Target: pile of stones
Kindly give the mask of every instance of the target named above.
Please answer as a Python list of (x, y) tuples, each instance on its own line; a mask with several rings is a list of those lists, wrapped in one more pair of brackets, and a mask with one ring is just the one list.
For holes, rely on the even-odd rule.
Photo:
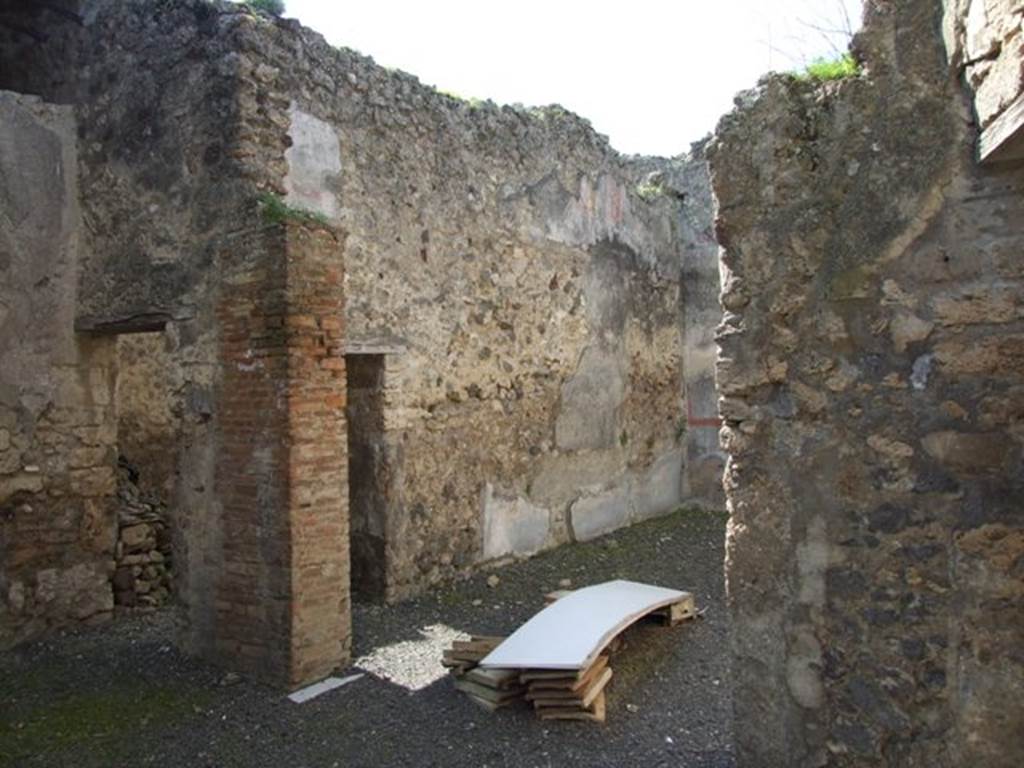
[(165, 603), (170, 597), (172, 588), (171, 565), (171, 540), (167, 517), (166, 503), (153, 494), (145, 493), (138, 487), (138, 472), (122, 458), (119, 462), (118, 495), (118, 536), (115, 552), (116, 569), (113, 578), (115, 605), (127, 608), (155, 608)]

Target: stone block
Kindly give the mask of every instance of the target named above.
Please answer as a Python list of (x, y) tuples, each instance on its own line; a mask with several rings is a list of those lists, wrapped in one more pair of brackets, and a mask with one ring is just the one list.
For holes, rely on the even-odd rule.
[(119, 536), (126, 553), (136, 553), (147, 552), (155, 547), (156, 543), (156, 538), (152, 526), (143, 523), (121, 528)]
[(938, 296), (932, 300), (933, 311), (938, 322), (943, 325), (950, 326), (968, 325), (984, 323), (1005, 323), (1013, 321), (1022, 313), (1020, 296), (1016, 286), (1003, 285), (1002, 286), (985, 285), (964, 286), (953, 292)]
[(900, 353), (904, 352), (909, 344), (922, 341), (928, 337), (935, 325), (909, 313), (898, 313), (890, 322), (890, 332), (894, 347)]
[(134, 589), (135, 577), (132, 567), (121, 567), (116, 569), (115, 573), (112, 580), (112, 585), (116, 592), (124, 592)]
[(922, 438), (922, 445), (927, 453), (954, 471), (969, 473), (987, 472), (999, 473), (1007, 470), (1014, 458), (1019, 458), (1020, 450), (1019, 446), (1003, 432), (969, 433), (950, 431), (941, 431), (928, 434)]
[(1019, 34), (1005, 43), (999, 56), (975, 90), (975, 106), (982, 128), (986, 127), (1009, 105), (1024, 92), (1024, 34)]

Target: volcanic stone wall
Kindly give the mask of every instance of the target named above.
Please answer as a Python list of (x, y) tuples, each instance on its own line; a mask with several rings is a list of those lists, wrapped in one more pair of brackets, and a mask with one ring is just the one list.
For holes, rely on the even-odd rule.
[(999, 161), (1024, 158), (1024, 0), (947, 0), (944, 24), (944, 33), (950, 61), (961, 70), (974, 95), (975, 112), (979, 127), (979, 155), (985, 161)]
[(0, 648), (62, 623), (109, 618), (113, 605), (110, 587), (116, 531), (115, 507), (116, 425), (114, 398), (116, 353), (112, 339), (80, 338), (73, 330), (78, 268), (81, 257), (80, 220), (77, 192), (76, 129), (72, 109), (45, 103), (36, 97), (0, 91), (0, 399)]
[(942, 49), (942, 7), (931, 0), (870, 3), (856, 50), (867, 70), (860, 77), (824, 84), (773, 75), (721, 122), (710, 154), (722, 252), (724, 321), (719, 331), (722, 438), (729, 455), (725, 484), (730, 507), (726, 569), (733, 626), (735, 729), (740, 765), (844, 765), (1015, 766), (1024, 763), (1024, 662), (1019, 649), (1024, 630), (1024, 468), (1021, 463), (1024, 420), (1024, 167), (977, 164), (970, 98)]
[(382, 356), (383, 435), (374, 440), (375, 472), (389, 482), (376, 499), (383, 518), (371, 526), (383, 535), (385, 598), (399, 597), (481, 561), (526, 554), (575, 538), (581, 540), (676, 507), (682, 498), (686, 421), (680, 283), (684, 191), (673, 180), (699, 184), (700, 174), (683, 175), (680, 162), (621, 159), (584, 121), (556, 107), (532, 110), (466, 101), (438, 93), (403, 73), (387, 71), (351, 51), (332, 49), (322, 38), (289, 22), (260, 19), (241, 28), (242, 75), (257, 84), (268, 130), (280, 129), (280, 156), (266, 155), (268, 183), (294, 206), (318, 212), (346, 229), (347, 348), (350, 355)]
[(176, 480), (178, 447), (180, 442), (180, 423), (184, 408), (181, 393), (184, 383), (180, 381), (182, 370), (175, 357), (174, 340), (168, 333), (137, 333), (117, 336), (117, 364), (118, 374), (116, 400), (118, 424), (118, 449), (121, 457), (140, 474), (136, 481), (139, 487), (166, 502), (173, 490)]
[[(66, 108), (33, 108), (39, 115), (61, 117), (56, 139), (18, 113), (23, 129), (4, 156), (20, 213), (3, 230), (14, 292), (2, 296), (10, 312), (12, 349), (3, 348), (5, 426), (4, 458), (15, 477), (4, 486), (4, 549), (0, 573), (5, 596), (4, 639), (110, 610), (116, 526), (112, 506), (102, 504), (114, 493), (116, 334), (164, 330), (174, 369), (167, 372), (181, 420), (170, 508), (177, 593), (187, 605), (185, 647), (226, 664), (289, 686), (325, 675), (348, 657), (348, 560), (341, 240), (335, 232), (301, 222), (266, 218), (258, 205), (267, 136), (258, 80), (242, 78), (236, 30), (256, 17), (241, 6), (191, 0), (126, 3), (102, 1), (81, 4), (81, 21), (53, 21), (27, 4), (23, 23), (41, 38), (17, 49), (29, 59), (15, 64), (0, 54), (3, 83), (73, 104)], [(272, 140), (269, 152), (283, 154), (283, 145)]]
[[(707, 333), (684, 334), (681, 319), (683, 250), (700, 241), (690, 274), (714, 272), (704, 161), (621, 158), (586, 122), (556, 107), (531, 110), (471, 102), (441, 94), (352, 52), (333, 49), (314, 33), (235, 4), (189, 0), (125, 3), (97, 0), (74, 5), (80, 22), (27, 5), (23, 21), (41, 34), (0, 51), (0, 82), (72, 104), (77, 123), (79, 246), (61, 308), (61, 334), (111, 355), (116, 334), (162, 331), (166, 364), (147, 354), (140, 340), (124, 341), (123, 427), (143, 426), (177, 447), (162, 452), (153, 482), (168, 487), (176, 591), (187, 606), (187, 647), (290, 684), (326, 671), (347, 654), (348, 503), (344, 438), (345, 358), (351, 359), (355, 380), (371, 382), (352, 408), (375, 407), (373, 439), (352, 444), (372, 448), (379, 486), (355, 497), (371, 499), (380, 519), (359, 518), (359, 530), (383, 534), (368, 547), (384, 559), (379, 597), (398, 598), (483, 561), (529, 554), (564, 541), (587, 538), (674, 508), (684, 498), (686, 455), (716, 459), (706, 437), (713, 428)], [(132, 381), (152, 376), (155, 364), (168, 367), (163, 391), (142, 392)], [(112, 493), (114, 452), (95, 458), (110, 480), (95, 495)], [(161, 416), (156, 425), (131, 420), (152, 400)], [(280, 207), (277, 195), (297, 208), (321, 213), (334, 226), (324, 229), (305, 212)], [(685, 357), (700, 349), (703, 361), (687, 374)], [(339, 227), (348, 232), (343, 283)], [(82, 397), (103, 398), (104, 388), (90, 382)], [(109, 583), (97, 582), (96, 596), (109, 603)], [(714, 464), (703, 480), (713, 495)], [(102, 401), (103, 426), (115, 415)], [(33, 524), (52, 527), (50, 513)]]

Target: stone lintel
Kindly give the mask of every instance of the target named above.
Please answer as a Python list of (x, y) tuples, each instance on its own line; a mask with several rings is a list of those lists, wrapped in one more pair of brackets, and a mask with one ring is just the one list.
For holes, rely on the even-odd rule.
[(979, 145), (980, 161), (984, 163), (996, 163), (1024, 159), (1024, 93), (1021, 93), (981, 134)]

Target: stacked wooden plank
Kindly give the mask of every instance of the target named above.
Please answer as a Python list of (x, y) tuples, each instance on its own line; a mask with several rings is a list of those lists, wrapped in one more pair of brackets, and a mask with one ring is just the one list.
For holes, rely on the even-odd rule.
[(608, 664), (608, 655), (602, 653), (588, 668), (580, 670), (525, 670), (519, 678), (527, 687), (525, 698), (531, 702), (538, 716), (542, 719), (588, 720), (603, 723), (605, 719), (605, 689), (613, 674)]
[(447, 667), (455, 679), (455, 687), (465, 693), (475, 703), (491, 711), (498, 709), (524, 697), (527, 687), (519, 680), (521, 670), (484, 669), (477, 666), (480, 661), (503, 641), (504, 637), (482, 636), (473, 636), (468, 641), (454, 641), (451, 648), (443, 652), (442, 664)]
[(574, 590), (562, 590), (545, 595), (548, 605), (508, 638), (481, 636), (456, 642), (444, 652), (443, 663), (455, 677), (455, 685), (476, 703), (492, 711), (524, 698), (542, 719), (605, 721), (605, 690), (613, 675), (608, 656), (623, 644), (620, 634), (634, 622), (649, 618), (671, 626), (698, 615), (691, 593), (620, 580)]

